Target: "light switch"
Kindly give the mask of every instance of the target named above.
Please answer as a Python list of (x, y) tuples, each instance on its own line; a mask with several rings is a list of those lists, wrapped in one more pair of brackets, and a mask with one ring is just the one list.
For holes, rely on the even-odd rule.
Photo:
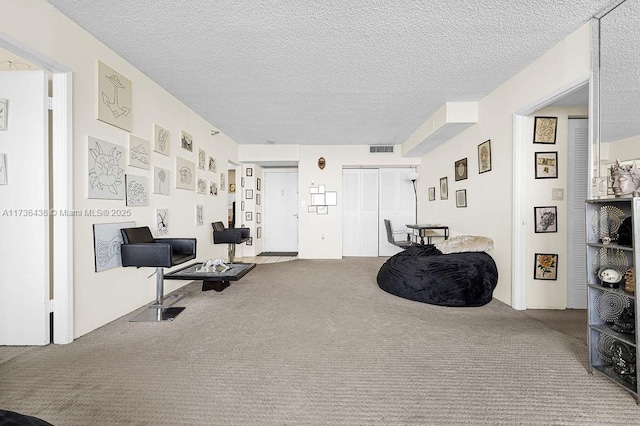
[(560, 201), (564, 200), (564, 188), (552, 188), (552, 200), (555, 200)]

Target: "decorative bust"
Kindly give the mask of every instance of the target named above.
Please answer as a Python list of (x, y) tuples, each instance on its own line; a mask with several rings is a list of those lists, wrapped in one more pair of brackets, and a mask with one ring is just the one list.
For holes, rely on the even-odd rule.
[(621, 165), (618, 159), (611, 168), (611, 177), (613, 181), (612, 186), (613, 191), (616, 197), (621, 198), (631, 198), (635, 196), (640, 196), (640, 169), (639, 171), (634, 160), (631, 165)]

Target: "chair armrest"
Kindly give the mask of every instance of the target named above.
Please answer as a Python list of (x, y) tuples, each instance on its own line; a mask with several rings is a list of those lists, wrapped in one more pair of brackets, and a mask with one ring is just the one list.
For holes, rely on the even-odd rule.
[(121, 244), (121, 258), (123, 267), (131, 266), (142, 267), (140, 266), (151, 267), (168, 267), (172, 266), (172, 249), (170, 244), (155, 243)]
[(243, 240), (249, 239), (250, 237), (250, 228), (236, 228), (234, 229), (239, 229), (241, 232), (241, 236)]
[(197, 239), (193, 238), (158, 238), (154, 240), (157, 243), (163, 243), (170, 244), (174, 253), (179, 254), (196, 254)]

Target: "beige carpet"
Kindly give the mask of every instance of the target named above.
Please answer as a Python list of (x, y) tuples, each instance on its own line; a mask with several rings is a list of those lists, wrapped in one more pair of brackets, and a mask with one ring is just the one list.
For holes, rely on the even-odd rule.
[(283, 263), (259, 265), (249, 274), (220, 293), (200, 291), (200, 282), (186, 285), (185, 311), (171, 323), (129, 323), (134, 312), (64, 346), (0, 349), (0, 408), (43, 418), (57, 426), (78, 425), (428, 425), (436, 424), (501, 425), (627, 425), (640, 423), (640, 410), (631, 394), (598, 375), (588, 374), (586, 340), (559, 331), (539, 319), (495, 301), (482, 308), (446, 308), (405, 300), (381, 291), (374, 280), (384, 258), (354, 258), (340, 261), (299, 260)]

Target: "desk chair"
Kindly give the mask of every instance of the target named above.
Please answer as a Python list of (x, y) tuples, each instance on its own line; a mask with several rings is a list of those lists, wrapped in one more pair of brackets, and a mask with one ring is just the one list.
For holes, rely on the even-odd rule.
[[(413, 243), (409, 239), (408, 233), (400, 231), (393, 231), (391, 223), (389, 219), (384, 219), (386, 230), (388, 242), (394, 245), (403, 249), (413, 245)], [(405, 240), (396, 240), (394, 236), (399, 234), (403, 234), (406, 238)]]
[(212, 222), (214, 244), (228, 244), (228, 250), (229, 262), (233, 263), (235, 255), (236, 245), (246, 242), (250, 239), (250, 228), (225, 228), (222, 222)]
[(122, 267), (132, 266), (139, 267), (156, 267), (156, 298), (155, 303), (149, 305), (147, 310), (135, 317), (130, 321), (171, 321), (186, 308), (182, 307), (170, 307), (184, 297), (184, 294), (164, 296), (164, 268), (178, 265), (196, 258), (196, 238), (153, 238), (149, 227), (121, 228), (122, 241), (121, 248)]

